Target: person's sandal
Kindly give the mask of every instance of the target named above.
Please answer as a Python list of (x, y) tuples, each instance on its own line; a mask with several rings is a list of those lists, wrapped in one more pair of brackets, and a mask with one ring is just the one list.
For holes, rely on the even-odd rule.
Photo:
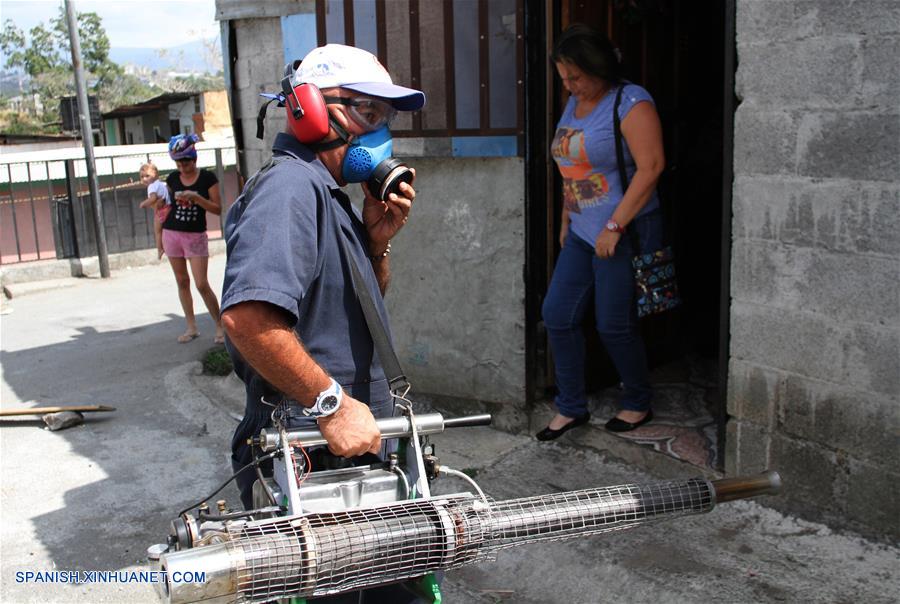
[(191, 333), (187, 332), (177, 337), (177, 342), (183, 344), (188, 343), (199, 337), (199, 332)]

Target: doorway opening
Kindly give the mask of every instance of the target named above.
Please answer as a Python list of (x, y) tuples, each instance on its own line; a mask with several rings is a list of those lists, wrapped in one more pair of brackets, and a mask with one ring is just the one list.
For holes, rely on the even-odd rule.
[[(662, 123), (667, 167), (658, 187), (664, 214), (666, 238), (675, 250), (678, 282), (684, 305), (677, 310), (641, 320), (654, 387), (654, 421), (622, 437), (710, 469), (722, 469), (728, 348), (728, 265), (730, 261), (730, 176), (732, 152), (730, 141), (733, 111), (733, 2), (660, 0), (601, 0), (589, 3), (565, 0), (529, 5), (543, 11), (544, 22), (531, 27), (543, 27), (547, 42), (543, 57), (528, 58), (546, 63), (555, 38), (571, 23), (584, 23), (606, 33), (621, 52), (626, 79), (645, 87), (653, 97)], [(553, 373), (550, 353), (541, 349), (540, 306), (559, 250), (558, 237), (562, 199), (560, 178), (547, 151), (557, 121), (565, 102), (563, 87), (549, 65), (534, 64), (530, 74), (532, 86), (543, 68), (546, 118), (554, 123), (532, 128), (529, 188), (544, 192), (543, 200), (532, 194), (529, 204), (528, 287), (536, 293), (528, 297), (527, 315), (534, 321), (532, 368), (542, 379), (534, 379), (531, 391), (537, 400), (553, 399)], [(586, 373), (592, 415), (603, 421), (617, 412), (618, 378), (594, 330), (592, 313), (588, 313), (585, 328), (588, 349)], [(542, 175), (538, 167), (542, 160), (550, 166)], [(540, 109), (531, 109), (529, 119), (541, 114)]]

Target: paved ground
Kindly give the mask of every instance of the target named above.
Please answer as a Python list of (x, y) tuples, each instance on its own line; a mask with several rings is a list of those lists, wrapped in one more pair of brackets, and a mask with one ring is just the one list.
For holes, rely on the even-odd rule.
[[(0, 421), (0, 599), (4, 602), (156, 602), (156, 596), (147, 584), (17, 584), (16, 571), (142, 569), (145, 547), (164, 539), (168, 523), (177, 511), (207, 494), (230, 473), (226, 450), (242, 398), (233, 379), (199, 376), (199, 359), (212, 344), (213, 328), (208, 316), (201, 317), (202, 338), (184, 346), (174, 343), (183, 326), (171, 272), (163, 265), (114, 272), (113, 280), (79, 279), (62, 288), (31, 293), (4, 303), (2, 319), (2, 408), (55, 404), (94, 403), (118, 407), (114, 414), (89, 416), (86, 425), (55, 433), (43, 429), (39, 420)], [(645, 602), (896, 602), (900, 596), (900, 550), (782, 515), (755, 501), (719, 505), (712, 513), (569, 542), (533, 545), (502, 552), (494, 563), (450, 572), (443, 587), (449, 603)], [(602, 450), (579, 446), (572, 440), (549, 445), (484, 427), (451, 432), (434, 439), (444, 464), (474, 472), (485, 491), (496, 499), (656, 479)], [(457, 479), (446, 478), (434, 484), (442, 493), (466, 489)], [(218, 255), (211, 262), (211, 281), (220, 284), (223, 258)], [(225, 497), (236, 502), (233, 490)]]

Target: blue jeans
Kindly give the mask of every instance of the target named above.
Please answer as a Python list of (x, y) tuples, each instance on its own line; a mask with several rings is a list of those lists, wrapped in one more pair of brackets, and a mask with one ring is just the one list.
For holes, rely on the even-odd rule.
[[(585, 390), (585, 346), (582, 324), (585, 314), (593, 299), (597, 330), (624, 386), (624, 392), (620, 402), (623, 410), (648, 411), (652, 396), (643, 341), (639, 335), (632, 268), (633, 249), (629, 235), (622, 235), (612, 258), (602, 259), (597, 257), (593, 246), (573, 233), (569, 233), (558, 259), (543, 306), (542, 313), (554, 359), (558, 392), (555, 402), (558, 412), (567, 417), (579, 417), (587, 413), (587, 400)], [(661, 248), (661, 214), (655, 211), (635, 219), (627, 228), (635, 229), (639, 237), (642, 252)]]

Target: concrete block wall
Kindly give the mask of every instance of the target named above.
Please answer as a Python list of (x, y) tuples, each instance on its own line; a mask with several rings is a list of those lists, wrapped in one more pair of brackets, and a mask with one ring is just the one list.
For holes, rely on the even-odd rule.
[(272, 104), (268, 108), (265, 124), (265, 139), (256, 139), (257, 117), (260, 108), (266, 99), (258, 95), (262, 92), (279, 92), (284, 64), (284, 56), (281, 23), (278, 17), (239, 19), (232, 22), (237, 48), (237, 58), (231, 75), (233, 80), (232, 109), (236, 121), (235, 127), (240, 129), (243, 139), (242, 168), (247, 179), (270, 157), (272, 144), (277, 133), (285, 129), (285, 110)]
[(397, 353), (413, 387), (413, 391), (524, 408), (525, 402), (524, 161), (519, 157), (500, 158), (405, 158), (417, 171), (417, 197), (408, 223), (394, 240), (391, 263), (393, 276), (387, 299)]
[(900, 535), (900, 205), (900, 2), (889, 0), (738, 0), (736, 25), (738, 53), (736, 91), (740, 101), (735, 117), (731, 334), (726, 462), (728, 474), (753, 472), (767, 467), (781, 470), (787, 489), (771, 502), (804, 515), (880, 537)]

